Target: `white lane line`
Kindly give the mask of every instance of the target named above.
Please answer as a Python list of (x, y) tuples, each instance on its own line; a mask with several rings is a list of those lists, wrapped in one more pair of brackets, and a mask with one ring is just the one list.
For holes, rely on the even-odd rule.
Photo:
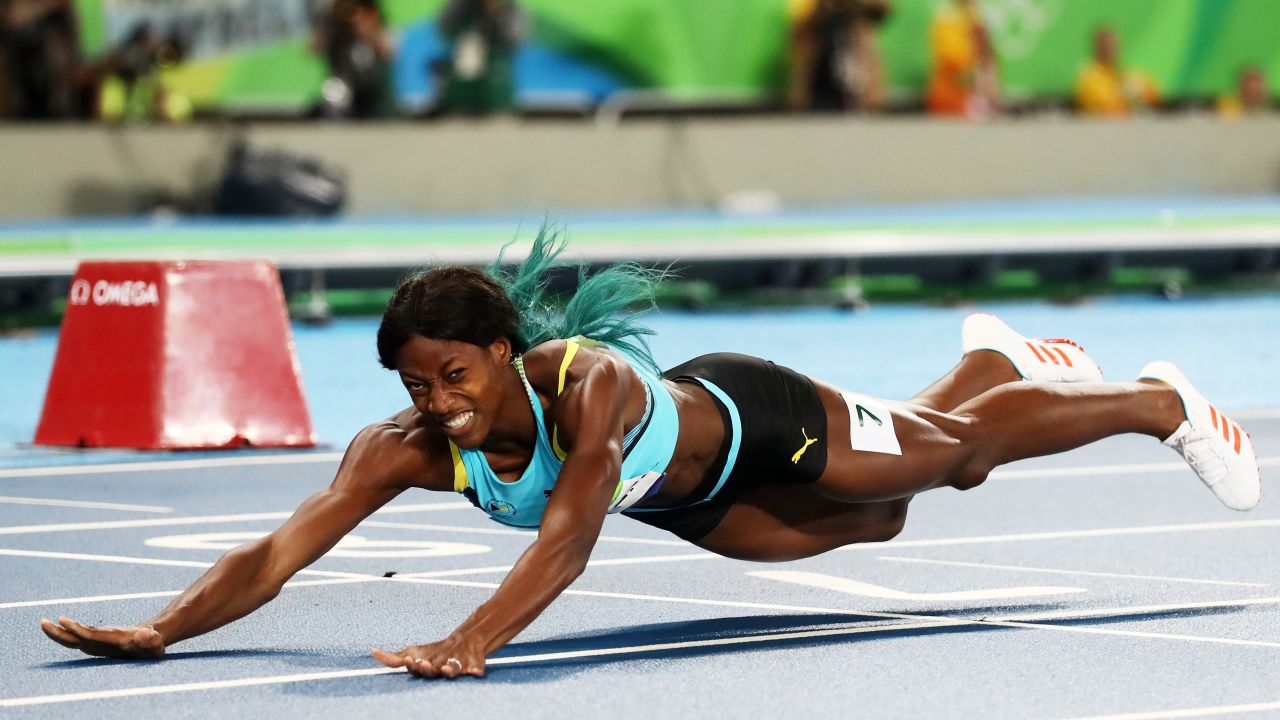
[(1179, 718), (1202, 717), (1217, 715), (1253, 713), (1280, 709), (1280, 702), (1266, 702), (1260, 703), (1179, 709), (1092, 716), (1078, 718), (1074, 720), (1162, 720), (1168, 718)]
[[(723, 557), (712, 553), (685, 553), (673, 555), (628, 557), (621, 558), (593, 559), (588, 561), (587, 567), (618, 566), (641, 564), (723, 559)], [(462, 576), (510, 571), (514, 567), (510, 565), (496, 566), (397, 574), (394, 578), (430, 578)]]
[[(14, 535), (59, 532), (75, 532), (89, 530), (119, 529), (224, 523), (287, 519), (294, 514), (290, 511), (167, 518), (160, 519), (109, 521), (0, 527), (0, 535)], [(468, 502), (441, 502), (437, 503), (392, 505), (377, 510), (373, 515), (454, 510), (474, 507)]]
[[(1189, 471), (1189, 467), (1186, 462), (1170, 462), (1131, 464), (1116, 464), (1060, 468), (1043, 468), (1019, 470), (1015, 469), (997, 470), (990, 474), (990, 479), (1021, 479), (1060, 478), (1118, 474), (1138, 474)], [(1263, 467), (1280, 465), (1280, 457), (1259, 458), (1259, 465)]]
[(1280, 519), (1249, 521), (1227, 521), (1198, 523), (1056, 531), (912, 540), (896, 540), (880, 543), (868, 543), (846, 546), (836, 550), (844, 552), (926, 547), (1036, 541), (1115, 536), (1205, 531), (1214, 530), (1236, 530), (1280, 527)]
[[(399, 574), (390, 578), (374, 575), (313, 570), (302, 570), (299, 574), (316, 575), (328, 578), (317, 580), (292, 580), (284, 584), (285, 588), (370, 582), (392, 579), (450, 577), (505, 572), (511, 569), (510, 565)], [(212, 563), (125, 556), (101, 555), (24, 550), (0, 549), (0, 556), (35, 557), (131, 564), (208, 568)], [(177, 596), (182, 590), (161, 591), (20, 601), (0, 603), (0, 609), (88, 603)], [(588, 561), (588, 567), (616, 566), (651, 563), (723, 559), (712, 553), (685, 553), (687, 554), (601, 559)]]
[(1187, 602), (1140, 606), (1128, 606), (1092, 609), (1070, 609), (1054, 611), (1045, 611), (1029, 614), (1008, 616), (1004, 619), (1014, 621), (1046, 621), (1070, 619), (1086, 619), (1094, 617), (1108, 617), (1120, 614), (1147, 614), (1170, 613), (1201, 609), (1280, 604), (1280, 597), (1268, 596), (1227, 600)]
[(337, 462), (344, 456), (341, 452), (320, 453), (316, 452), (257, 456), (236, 456), (220, 458), (207, 458), (184, 460), (166, 460), (78, 465), (50, 466), (26, 468), (10, 468), (0, 469), (0, 478), (107, 474), (180, 470), (261, 465), (315, 464)]
[(987, 569), (1008, 570), (1054, 574), (1096, 577), (1106, 577), (1200, 584), (1262, 588), (1269, 587), (1264, 583), (1253, 583), (1161, 576), (1048, 568), (1027, 566), (942, 560), (895, 556), (880, 556), (876, 559), (886, 561)]
[[(731, 646), (816, 638), (898, 631), (915, 628), (949, 625), (944, 620), (920, 623), (902, 623), (885, 626), (859, 626), (699, 640), (587, 650), (569, 651), (491, 658), (486, 663), (490, 667), (595, 657), (618, 656), (722, 646)], [(376, 667), (356, 670), (336, 671), (142, 687), (101, 691), (0, 699), (0, 707), (15, 707), (175, 693), (373, 676), (405, 672), (399, 668)]]
[[(0, 548), (0, 556), (71, 560), (141, 565), (198, 568), (205, 569), (213, 566), (212, 562), (114, 555), (76, 553)], [(356, 579), (354, 580), (381, 579), (381, 577), (359, 573), (305, 569), (295, 574), (335, 578)]]
[(960, 591), (912, 593), (846, 578), (819, 573), (800, 571), (754, 571), (746, 573), (749, 576), (830, 590), (847, 594), (881, 599), (932, 602), (946, 602), (993, 600), (1088, 592), (1083, 588), (1056, 586), (1007, 587)]
[[(181, 594), (182, 590), (160, 591), (77, 597), (60, 598), (0, 603), (0, 609), (66, 605), (71, 604), (84, 604), (101, 602), (174, 597)], [(357, 578), (334, 578), (311, 580), (292, 580), (284, 584), (284, 588), (358, 583), (384, 579), (376, 576), (362, 576)]]
[(46, 498), (38, 498), (7, 496), (0, 496), (0, 504), (10, 504), (95, 509), (115, 510), (154, 513), (168, 513), (173, 512), (174, 508), (159, 506), (139, 505), (84, 501), (80, 501)]
[(128, 600), (170, 597), (178, 595), (181, 591), (161, 591), (78, 597), (60, 598), (0, 603), (0, 609), (35, 607), (50, 605), (59, 606), (63, 605), (93, 603), (120, 600)]
[(202, 568), (209, 568), (213, 563), (195, 561), (179, 560), (126, 556), (104, 555), (0, 548), (0, 556), (52, 559), (73, 560), (142, 565)]
[[(536, 529), (524, 530), (446, 525), (376, 521), (363, 521), (360, 526), (397, 529), (413, 529), (480, 534), (522, 536), (531, 539), (536, 535)], [(608, 542), (679, 547), (687, 547), (691, 544), (682, 540), (668, 540), (601, 535), (598, 540), (604, 542)]]

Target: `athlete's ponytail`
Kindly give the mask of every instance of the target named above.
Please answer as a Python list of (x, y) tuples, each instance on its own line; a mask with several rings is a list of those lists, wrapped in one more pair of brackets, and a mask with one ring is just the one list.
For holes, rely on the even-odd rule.
[(520, 319), (520, 332), (526, 348), (548, 340), (581, 336), (618, 348), (641, 361), (655, 371), (660, 371), (652, 356), (646, 337), (655, 333), (639, 322), (640, 317), (655, 307), (654, 291), (657, 284), (668, 276), (668, 271), (644, 267), (634, 262), (615, 264), (591, 274), (583, 263), (578, 265), (578, 287), (562, 312), (546, 297), (547, 275), (568, 244), (561, 229), (544, 221), (527, 256), (513, 271), (502, 270), (502, 257), (510, 243), (503, 247), (489, 271), (504, 289), (512, 302)]
[(464, 267), (441, 267), (417, 273), (403, 282), (390, 299), (377, 335), (378, 360), (384, 367), (394, 370), (399, 349), (415, 334), (430, 338), (461, 341), (484, 346), (504, 336), (518, 353), (551, 339), (583, 336), (620, 349), (658, 372), (645, 337), (655, 333), (637, 320), (654, 306), (654, 287), (668, 272), (631, 263), (615, 264), (591, 275), (583, 264), (578, 267), (578, 288), (561, 313), (546, 293), (549, 272), (566, 246), (561, 230), (543, 222), (527, 257), (513, 270), (502, 269), (502, 257), (510, 243), (503, 247), (488, 273)]

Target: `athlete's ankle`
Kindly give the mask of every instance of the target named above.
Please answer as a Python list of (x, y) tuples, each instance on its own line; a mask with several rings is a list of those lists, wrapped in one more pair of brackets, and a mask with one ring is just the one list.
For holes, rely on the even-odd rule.
[(1153, 408), (1152, 415), (1155, 421), (1151, 435), (1162, 441), (1174, 434), (1187, 418), (1186, 413), (1182, 400), (1172, 386), (1159, 380), (1147, 378), (1143, 378), (1136, 382), (1151, 388), (1143, 394), (1148, 395)]

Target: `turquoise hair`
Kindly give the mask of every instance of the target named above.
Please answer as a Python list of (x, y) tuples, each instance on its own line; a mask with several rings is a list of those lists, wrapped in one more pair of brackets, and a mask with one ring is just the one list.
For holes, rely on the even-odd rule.
[(661, 372), (651, 352), (646, 338), (656, 333), (639, 322), (640, 318), (655, 307), (654, 291), (657, 284), (669, 276), (669, 271), (645, 267), (633, 262), (615, 264), (591, 274), (583, 263), (578, 265), (578, 287), (561, 312), (547, 294), (548, 272), (559, 264), (556, 259), (568, 246), (562, 229), (543, 221), (527, 257), (512, 271), (503, 269), (502, 258), (512, 243), (505, 244), (488, 272), (505, 290), (519, 315), (521, 338), (529, 348), (549, 340), (582, 336), (616, 348), (634, 357), (656, 372)]

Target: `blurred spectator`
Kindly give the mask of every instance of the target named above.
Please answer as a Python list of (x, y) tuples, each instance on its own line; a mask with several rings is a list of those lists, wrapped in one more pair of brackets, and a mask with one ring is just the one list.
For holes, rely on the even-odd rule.
[(326, 58), (329, 74), (322, 86), (322, 112), (325, 116), (363, 118), (381, 117), (391, 115), (394, 105), (391, 88), (390, 67), (394, 50), (376, 0), (334, 0), (316, 25), (311, 38), (311, 49)]
[(91, 110), (85, 93), (77, 39), (74, 9), (70, 0), (0, 0), (0, 116), (27, 119), (50, 119), (83, 117)]
[(141, 122), (155, 121), (172, 122), (188, 120), (192, 114), (192, 107), (188, 99), (168, 87), (166, 76), (182, 61), (182, 50), (176, 41), (161, 37), (152, 24), (144, 21), (134, 26), (122, 43), (88, 71), (90, 75), (102, 78), (98, 98), (98, 114), (102, 119)]
[(449, 59), (439, 64), (440, 109), (445, 112), (481, 115), (496, 112), (509, 112), (515, 109), (515, 89), (513, 67), (514, 55), (524, 36), (525, 22), (523, 14), (511, 0), (449, 0), (441, 12), (438, 22), (441, 35), (449, 41)]
[(1120, 66), (1118, 40), (1114, 29), (1104, 26), (1095, 31), (1093, 39), (1093, 57), (1080, 74), (1076, 86), (1077, 104), (1082, 113), (1110, 116), (1127, 116), (1137, 109), (1154, 108), (1160, 101), (1158, 88), (1150, 77), (1138, 71), (1126, 71)]
[(999, 109), (999, 78), (995, 52), (976, 0), (955, 0), (950, 6), (943, 6), (935, 13), (930, 26), (931, 73), (928, 84), (926, 102), (929, 113), (978, 118), (995, 114)]
[(1218, 101), (1218, 111), (1223, 117), (1234, 118), (1258, 113), (1268, 109), (1268, 90), (1262, 69), (1258, 66), (1247, 66), (1238, 73), (1236, 94), (1221, 96)]
[(876, 30), (884, 21), (890, 10), (889, 0), (794, 0), (790, 3), (792, 16), (787, 103), (789, 109), (831, 111), (859, 109), (873, 111), (883, 110), (885, 103), (884, 77)]

